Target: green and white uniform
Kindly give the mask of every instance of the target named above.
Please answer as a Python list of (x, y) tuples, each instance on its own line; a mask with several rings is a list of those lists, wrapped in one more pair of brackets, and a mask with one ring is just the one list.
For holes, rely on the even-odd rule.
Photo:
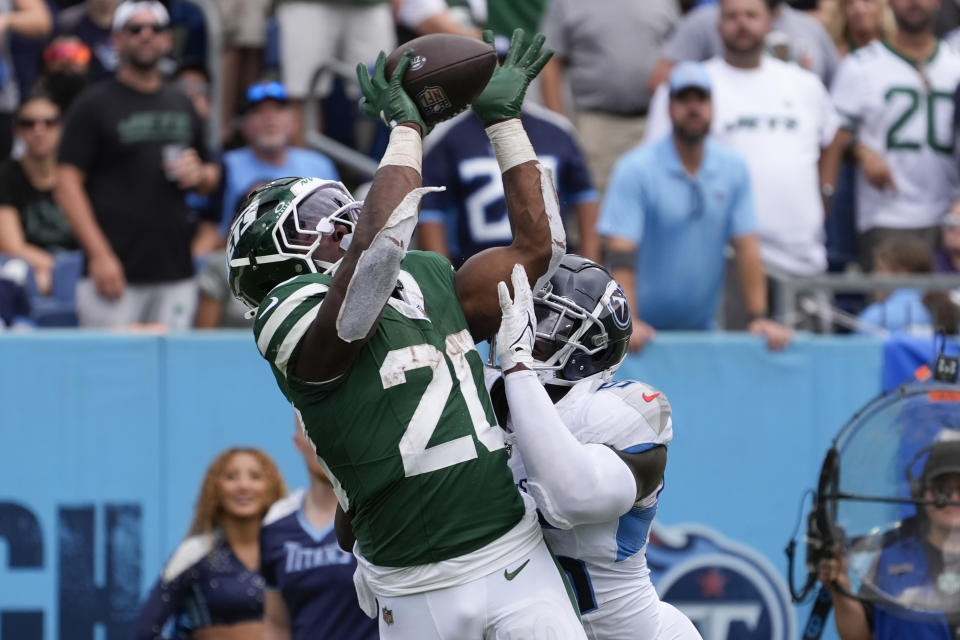
[(297, 276), (277, 286), (261, 301), (254, 327), (258, 348), (270, 364), (280, 388), (298, 412), (354, 528), (358, 568), (355, 579), (362, 608), (370, 615), (380, 614), (380, 637), (395, 640), (442, 638), (529, 637), (547, 628), (558, 639), (585, 638), (560, 574), (543, 542), (533, 501), (520, 495), (509, 471), (502, 429), (497, 426), (483, 378), (483, 368), (454, 289), (454, 273), (449, 262), (437, 253), (409, 252), (403, 262), (396, 291), (385, 307), (377, 329), (344, 375), (330, 382), (310, 383), (292, 374), (300, 342), (319, 311), (332, 277), (319, 274)]
[(341, 504), (351, 517), (360, 549), (367, 560), (380, 566), (405, 567), (441, 561), (474, 551), (513, 528), (524, 513), (524, 505), (511, 478), (501, 430), (497, 427), (488, 395), (477, 391), (484, 388), (481, 359), (468, 332), (466, 319), (454, 293), (452, 266), (440, 255), (413, 251), (403, 260), (398, 297), (391, 297), (377, 329), (346, 374), (330, 382), (312, 383), (298, 379), (291, 371), (298, 344), (318, 312), (332, 277), (320, 274), (300, 275), (271, 290), (260, 306), (254, 330), (261, 353), (270, 363), (281, 390), (296, 408), (336, 488)]
[(860, 171), (857, 177), (857, 227), (860, 233), (876, 227), (895, 228), (915, 228), (936, 226), (957, 195), (958, 173), (954, 152), (954, 92), (960, 80), (960, 53), (940, 42), (931, 59), (919, 65), (901, 55), (887, 43), (875, 41), (848, 56), (839, 68), (832, 87), (832, 96), (845, 128), (850, 129), (861, 143), (882, 155), (891, 172), (896, 189), (879, 190), (870, 184)]

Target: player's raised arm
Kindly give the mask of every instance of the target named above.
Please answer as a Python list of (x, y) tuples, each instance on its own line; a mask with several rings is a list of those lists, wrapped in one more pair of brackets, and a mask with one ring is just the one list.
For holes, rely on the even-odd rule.
[[(475, 340), (487, 339), (495, 333), (501, 320), (496, 288), (497, 281), (508, 281), (514, 264), (522, 264), (533, 282), (545, 282), (566, 251), (566, 242), (556, 192), (550, 172), (538, 162), (533, 148), (519, 118), (527, 87), (554, 53), (550, 49), (540, 54), (545, 37), (538, 33), (527, 48), (523, 48), (523, 31), (519, 29), (514, 32), (507, 58), (495, 69), (491, 79), (472, 107), (484, 124), (500, 166), (513, 238), (511, 245), (486, 250), (470, 258), (457, 272), (456, 281), (457, 294)], [(484, 32), (484, 40), (492, 44), (493, 32)]]
[(505, 389), (513, 426), (528, 475), (527, 487), (544, 516), (552, 525), (565, 529), (578, 525), (613, 520), (630, 510), (640, 497), (652, 491), (635, 473), (629, 462), (613, 449), (603, 444), (583, 444), (568, 430), (536, 373), (529, 369), (537, 327), (532, 294), (522, 266), (516, 265), (511, 276), (514, 293), (512, 300), (504, 281), (498, 284), (499, 305), (502, 309), (502, 320), (496, 343), (500, 365), (504, 372)]

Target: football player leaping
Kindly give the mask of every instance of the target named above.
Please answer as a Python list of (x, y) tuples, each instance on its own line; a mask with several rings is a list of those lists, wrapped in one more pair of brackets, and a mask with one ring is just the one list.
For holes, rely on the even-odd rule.
[(660, 600), (649, 577), (645, 554), (649, 530), (657, 509), (666, 459), (666, 446), (673, 436), (670, 405), (664, 393), (638, 381), (609, 382), (626, 355), (631, 329), (630, 313), (622, 290), (604, 268), (584, 258), (568, 254), (547, 285), (532, 296), (522, 266), (518, 265), (512, 274), (513, 300), (504, 282), (499, 285), (504, 318), (495, 343), (504, 377), (488, 369), (495, 406), (501, 411), (501, 424), (507, 425), (511, 467), (518, 485), (534, 497), (545, 521), (544, 537), (571, 579), (588, 636), (600, 640), (647, 638), (658, 640), (701, 640), (696, 628), (680, 611)]
[(583, 638), (584, 633), (563, 581), (543, 541), (532, 502), (517, 491), (508, 468), (502, 432), (496, 424), (474, 340), (493, 336), (500, 322), (497, 286), (519, 261), (534, 278), (547, 278), (566, 250), (553, 183), (537, 159), (517, 116), (527, 87), (551, 54), (540, 54), (542, 35), (523, 53), (519, 31), (507, 57), (472, 107), (484, 121), (501, 167), (515, 238), (513, 244), (480, 253), (455, 272), (441, 255), (407, 250), (417, 219), (421, 188), (421, 134), (428, 130), (400, 81), (411, 60), (407, 52), (388, 82), (382, 54), (371, 81), (365, 68), (358, 68), (365, 109), (393, 125), (389, 144), (363, 206), (339, 183), (307, 178), (274, 181), (256, 190), (242, 203), (228, 240), (229, 281), (236, 296), (256, 309), (254, 331), (258, 348), (271, 367), (280, 388), (294, 406), (356, 534), (357, 586), (365, 612), (378, 616), (382, 639)]

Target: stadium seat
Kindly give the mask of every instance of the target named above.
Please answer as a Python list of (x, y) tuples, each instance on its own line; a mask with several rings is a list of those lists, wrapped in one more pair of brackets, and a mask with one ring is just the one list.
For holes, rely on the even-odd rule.
[[(55, 263), (53, 273), (52, 291), (50, 296), (43, 296), (38, 293), (33, 269), (27, 265), (25, 284), (30, 299), (32, 319), (37, 327), (78, 327), (76, 308), (76, 286), (83, 272), (84, 256), (83, 251), (62, 251), (55, 254)], [(0, 265), (11, 259), (20, 259), (8, 254), (0, 254)]]

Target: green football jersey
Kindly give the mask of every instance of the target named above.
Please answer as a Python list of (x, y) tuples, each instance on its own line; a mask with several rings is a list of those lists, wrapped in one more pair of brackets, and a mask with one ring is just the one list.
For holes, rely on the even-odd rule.
[(519, 521), (525, 509), (508, 467), (502, 431), (498, 428), (483, 379), (482, 364), (454, 289), (454, 274), (450, 263), (439, 254), (411, 251), (403, 261), (396, 291), (385, 308), (377, 328), (347, 373), (327, 383), (310, 383), (291, 374), (299, 343), (317, 314), (332, 278), (318, 274), (299, 276), (277, 286), (261, 302), (254, 328), (259, 350), (270, 363), (281, 390), (298, 411), (345, 510), (350, 514), (361, 552), (371, 563), (388, 567), (412, 566), (440, 561), (472, 552), (502, 535)]

